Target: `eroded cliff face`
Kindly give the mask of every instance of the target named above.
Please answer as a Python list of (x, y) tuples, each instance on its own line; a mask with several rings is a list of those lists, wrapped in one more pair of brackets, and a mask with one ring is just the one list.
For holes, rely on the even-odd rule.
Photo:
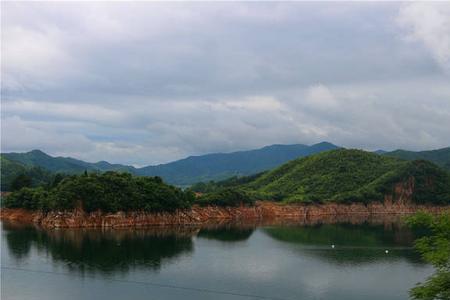
[(445, 211), (450, 211), (450, 206), (433, 206), (415, 205), (408, 201), (402, 201), (409, 195), (399, 188), (400, 201), (393, 201), (389, 198), (383, 203), (371, 203), (366, 205), (361, 203), (345, 204), (332, 203), (317, 205), (285, 205), (264, 201), (257, 202), (254, 207), (201, 207), (195, 206), (188, 210), (181, 210), (171, 213), (120, 212), (114, 213), (107, 213), (97, 212), (87, 213), (79, 209), (73, 211), (51, 212), (47, 213), (26, 211), (22, 209), (3, 209), (0, 214), (1, 219), (23, 223), (33, 223), (44, 228), (81, 227), (90, 227), (107, 228), (159, 226), (166, 225), (196, 225), (215, 224), (232, 221), (243, 222), (250, 221), (254, 223), (268, 224), (293, 221), (309, 223), (338, 220), (357, 217), (366, 218), (382, 214), (410, 214), (421, 210), (433, 213), (441, 213)]
[(415, 186), (415, 178), (411, 176), (406, 181), (395, 184), (393, 190), (392, 194), (386, 194), (384, 201), (385, 205), (393, 205), (394, 203), (400, 205), (412, 205), (413, 201), (413, 197)]

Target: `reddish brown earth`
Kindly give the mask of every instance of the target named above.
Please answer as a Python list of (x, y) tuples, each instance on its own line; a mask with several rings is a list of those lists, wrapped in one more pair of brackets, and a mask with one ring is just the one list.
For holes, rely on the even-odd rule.
[(286, 205), (265, 201), (258, 202), (252, 207), (203, 207), (195, 206), (188, 210), (180, 210), (173, 213), (118, 212), (114, 213), (107, 213), (97, 212), (87, 213), (81, 210), (45, 213), (37, 211), (29, 211), (22, 209), (1, 209), (0, 218), (17, 223), (25, 223), (34, 224), (45, 228), (78, 227), (140, 227), (160, 225), (195, 225), (218, 224), (231, 221), (244, 223), (275, 224), (293, 221), (297, 223), (332, 223), (338, 221), (350, 221), (354, 222), (383, 215), (400, 215), (409, 214), (419, 211), (425, 211), (433, 213), (441, 213), (445, 211), (450, 211), (450, 206), (429, 206), (412, 204), (407, 201), (393, 201), (386, 199), (385, 203), (376, 202), (365, 205), (360, 203), (348, 204), (338, 204), (334, 203), (315, 205), (308, 205), (294, 204)]

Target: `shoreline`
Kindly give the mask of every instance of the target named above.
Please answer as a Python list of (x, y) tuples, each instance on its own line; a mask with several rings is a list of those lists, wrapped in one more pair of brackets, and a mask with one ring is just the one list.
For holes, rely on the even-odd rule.
[(445, 206), (419, 205), (409, 203), (375, 202), (367, 204), (358, 203), (346, 204), (329, 203), (323, 204), (282, 204), (266, 201), (257, 201), (255, 206), (227, 207), (208, 206), (204, 207), (194, 206), (190, 209), (171, 212), (152, 213), (144, 212), (122, 212), (112, 213), (94, 212), (88, 213), (81, 210), (65, 211), (54, 211), (46, 213), (39, 211), (31, 211), (23, 209), (0, 209), (0, 220), (23, 224), (32, 224), (44, 228), (116, 228), (133, 227), (137, 228), (155, 226), (178, 225), (211, 225), (232, 222), (246, 222), (262, 224), (274, 224), (294, 222), (299, 223), (327, 223), (341, 221), (360, 222), (365, 219), (388, 215), (398, 216), (412, 214), (419, 211), (424, 211), (436, 214), (450, 211), (450, 205)]

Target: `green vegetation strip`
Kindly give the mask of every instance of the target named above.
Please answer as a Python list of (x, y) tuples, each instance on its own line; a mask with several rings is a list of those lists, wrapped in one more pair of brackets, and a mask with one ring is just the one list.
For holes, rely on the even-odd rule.
[(53, 184), (34, 188), (25, 187), (11, 194), (2, 201), (2, 205), (7, 208), (22, 208), (47, 211), (52, 210), (68, 210), (76, 208), (82, 208), (88, 212), (99, 210), (106, 212), (129, 211), (146, 211), (150, 212), (171, 211), (178, 209), (189, 208), (195, 200), (194, 194), (166, 184), (158, 177), (138, 177), (127, 173), (107, 172), (100, 174), (94, 173), (68, 176)]

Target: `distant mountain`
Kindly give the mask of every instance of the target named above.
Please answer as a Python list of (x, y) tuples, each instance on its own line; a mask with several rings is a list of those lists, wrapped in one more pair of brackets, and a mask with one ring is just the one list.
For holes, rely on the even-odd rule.
[(68, 157), (53, 157), (40, 150), (33, 150), (25, 153), (5, 153), (1, 154), (2, 157), (12, 161), (21, 163), (23, 165), (30, 167), (38, 166), (52, 172), (68, 173), (73, 174), (84, 172), (85, 170), (90, 171), (109, 171), (109, 170), (134, 172), (134, 167), (117, 164), (112, 164), (105, 162), (90, 163), (72, 158)]
[[(383, 156), (360, 150), (339, 149), (293, 160), (279, 167), (246, 180), (245, 177), (238, 180), (231, 186), (226, 186), (220, 182), (214, 184), (219, 192), (223, 187), (241, 189), (258, 199), (279, 200), (290, 202), (324, 202), (329, 201), (358, 202), (382, 201), (387, 195), (395, 199), (410, 197), (409, 200), (419, 203), (450, 203), (450, 173), (430, 162), (424, 160), (406, 161), (393, 157)], [(210, 191), (214, 192), (214, 187), (210, 187)]]
[(6, 159), (10, 162), (17, 162), (26, 167), (40, 167), (52, 172), (56, 172), (74, 174), (86, 171), (124, 171), (143, 176), (161, 176), (166, 182), (177, 185), (189, 185), (201, 181), (220, 180), (232, 176), (242, 176), (256, 173), (273, 168), (295, 158), (306, 156), (324, 151), (335, 149), (339, 147), (330, 143), (323, 142), (311, 146), (299, 144), (291, 145), (277, 145), (267, 146), (260, 149), (227, 153), (217, 153), (190, 157), (165, 164), (140, 168), (118, 164), (113, 164), (103, 161), (95, 163), (91, 163), (68, 157), (53, 157), (39, 150), (35, 150), (25, 153), (4, 153), (0, 156)]
[(373, 152), (380, 155), (387, 153), (387, 151), (380, 149)]
[(188, 185), (202, 181), (219, 180), (234, 176), (241, 176), (248, 175), (271, 169), (293, 159), (325, 151), (340, 148), (328, 142), (323, 142), (310, 146), (301, 144), (287, 145), (273, 145), (254, 150), (234, 152), (230, 153), (219, 153), (196, 156), (192, 156), (184, 159), (161, 165), (144, 167), (136, 170), (138, 175), (153, 176), (160, 176), (170, 183), (180, 185)]
[(404, 150), (397, 150), (390, 152), (386, 152), (381, 155), (396, 157), (407, 160), (414, 160), (421, 159), (430, 161), (450, 171), (450, 147), (446, 148), (438, 149), (437, 150), (421, 151), (417, 152)]

